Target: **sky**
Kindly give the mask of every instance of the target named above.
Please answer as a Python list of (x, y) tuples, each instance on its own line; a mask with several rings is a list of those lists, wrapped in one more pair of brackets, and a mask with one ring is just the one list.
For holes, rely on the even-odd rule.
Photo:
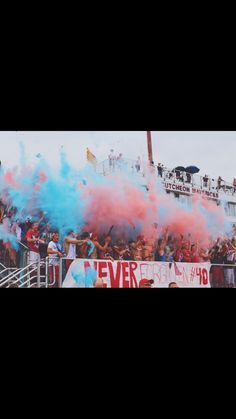
[[(110, 152), (110, 149), (114, 149), (115, 154), (122, 153), (124, 157), (137, 160), (138, 155), (147, 162), (147, 152), (146, 131), (140, 131), (63, 131), (47, 132), (39, 131), (13, 132), (1, 131), (0, 136), (0, 159), (3, 166), (10, 167), (19, 164), (19, 144), (23, 143), (30, 161), (34, 162), (38, 153), (44, 156), (54, 168), (59, 164), (59, 153), (62, 145), (72, 166), (80, 168), (86, 164), (86, 146), (90, 149), (100, 162), (105, 160)], [(153, 154), (155, 165), (159, 162), (172, 169), (177, 166), (197, 165), (202, 175), (208, 174), (213, 178), (220, 176), (230, 183), (236, 175), (236, 132), (226, 132), (218, 131), (214, 132), (186, 131), (152, 131)]]

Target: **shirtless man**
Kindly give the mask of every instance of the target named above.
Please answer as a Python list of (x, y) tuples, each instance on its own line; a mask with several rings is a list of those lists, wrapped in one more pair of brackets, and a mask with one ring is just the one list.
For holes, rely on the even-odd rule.
[(155, 241), (153, 239), (149, 239), (143, 242), (143, 260), (146, 261), (155, 261), (155, 254), (154, 256), (155, 250)]
[(107, 236), (105, 240), (105, 245), (103, 246), (99, 243), (97, 234), (95, 233), (93, 233), (90, 239), (94, 246), (94, 249), (91, 254), (91, 259), (96, 259), (100, 258), (100, 252), (106, 252), (107, 248), (111, 241), (111, 236)]
[(120, 239), (121, 240), (118, 240), (116, 245), (113, 247), (114, 253), (114, 259), (117, 260), (125, 260), (125, 259), (130, 257), (131, 255), (130, 249), (129, 248), (126, 244), (124, 240)]
[(90, 236), (92, 235), (88, 232), (85, 232), (81, 234), (80, 239), (80, 240), (84, 242), (77, 248), (78, 257), (83, 259), (87, 259), (91, 258), (91, 256), (95, 249), (95, 246), (91, 240)]
[[(100, 258), (104, 260), (109, 260), (114, 261), (114, 254), (112, 246), (108, 246), (106, 250), (104, 251), (100, 251)], [(109, 237), (111, 236), (106, 236)]]
[(130, 244), (131, 252), (132, 259), (135, 261), (141, 261), (143, 260), (144, 246), (144, 237), (140, 235), (139, 237), (138, 235), (136, 242), (134, 242)]

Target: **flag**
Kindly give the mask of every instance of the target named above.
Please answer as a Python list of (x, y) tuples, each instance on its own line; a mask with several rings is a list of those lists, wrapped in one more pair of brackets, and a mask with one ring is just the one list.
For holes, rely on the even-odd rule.
[(94, 165), (98, 164), (97, 163), (97, 160), (93, 153), (88, 149), (90, 148), (87, 148), (87, 161), (93, 164)]

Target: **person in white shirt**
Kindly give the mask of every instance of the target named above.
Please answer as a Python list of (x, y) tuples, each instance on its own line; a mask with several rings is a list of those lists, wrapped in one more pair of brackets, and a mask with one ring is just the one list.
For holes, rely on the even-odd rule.
[(114, 150), (112, 148), (110, 151), (109, 157), (108, 155), (109, 163), (110, 170), (114, 171), (115, 167), (115, 162), (116, 158), (114, 154)]
[(58, 285), (59, 281), (59, 276), (60, 258), (64, 256), (63, 253), (62, 248), (59, 242), (59, 234), (57, 233), (53, 233), (52, 237), (52, 241), (50, 241), (48, 245), (47, 252), (49, 256), (49, 279), (52, 285), (54, 283)]
[(66, 270), (67, 272), (71, 264), (76, 258), (76, 245), (81, 245), (86, 243), (88, 241), (86, 240), (80, 240), (76, 239), (76, 235), (74, 231), (73, 230), (69, 231), (67, 236), (65, 237), (64, 242), (64, 249), (66, 256)]
[(20, 221), (18, 218), (13, 224), (11, 229), (12, 233), (16, 236), (17, 240), (17, 241), (21, 241), (22, 239), (22, 230), (20, 226)]

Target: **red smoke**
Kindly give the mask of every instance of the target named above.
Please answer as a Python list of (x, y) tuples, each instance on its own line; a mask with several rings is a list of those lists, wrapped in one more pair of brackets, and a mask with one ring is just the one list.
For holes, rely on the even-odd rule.
[[(214, 218), (217, 224), (216, 228), (222, 228), (224, 221), (224, 214), (222, 209), (216, 206), (216, 204), (206, 199), (193, 197), (191, 211), (184, 208), (179, 205), (176, 199), (166, 194), (164, 190), (157, 191), (154, 184), (148, 185), (148, 192), (140, 189), (127, 180), (118, 179), (113, 185), (98, 185), (95, 187), (85, 188), (86, 215), (85, 217), (88, 222), (88, 228), (92, 230), (96, 229), (98, 233), (108, 229), (111, 225), (115, 225), (121, 229), (125, 226), (141, 226), (141, 232), (146, 238), (153, 237), (153, 222), (159, 223), (159, 232), (161, 227), (169, 227), (169, 234), (177, 236), (182, 235), (186, 236), (190, 233), (193, 241), (198, 241), (205, 246), (209, 243), (209, 236), (213, 233), (209, 229), (208, 224), (208, 218)], [(160, 207), (162, 210), (162, 217), (158, 219), (158, 213)], [(207, 210), (207, 216), (200, 211), (201, 207)]]
[[(86, 198), (88, 201), (86, 207), (86, 219), (91, 226), (96, 225), (97, 231), (109, 228), (112, 225), (122, 226), (127, 224), (131, 226), (138, 222), (148, 221), (147, 217), (148, 213), (148, 206), (143, 192), (129, 184), (125, 185), (117, 180), (116, 186), (99, 185), (95, 187), (90, 187), (86, 192)], [(89, 195), (87, 194), (89, 189)]]
[(44, 171), (40, 171), (39, 174), (39, 179), (41, 183), (42, 183), (46, 182), (48, 178), (46, 174), (45, 175)]
[(6, 186), (10, 186), (14, 188), (15, 189), (20, 189), (20, 185), (14, 178), (14, 174), (9, 170), (8, 169), (4, 175), (4, 180), (6, 184)]

